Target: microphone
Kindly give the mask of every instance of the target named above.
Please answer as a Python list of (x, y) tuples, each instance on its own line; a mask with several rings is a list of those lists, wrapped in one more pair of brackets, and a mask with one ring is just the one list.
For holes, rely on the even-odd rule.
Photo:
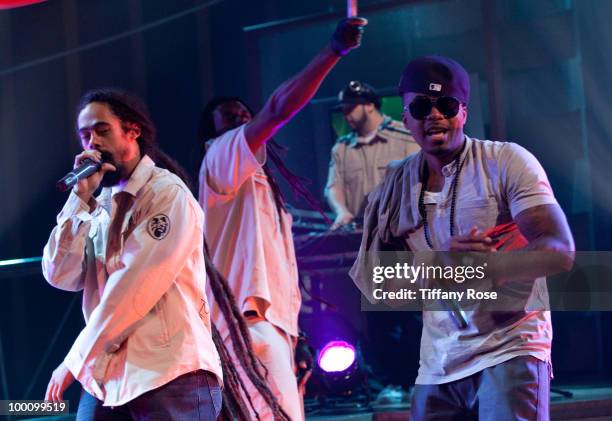
[(81, 165), (74, 169), (57, 182), (56, 185), (57, 189), (62, 192), (66, 191), (75, 185), (79, 181), (88, 177), (96, 172), (100, 170), (102, 164), (93, 160), (89, 158), (85, 158), (81, 163)]
[(453, 321), (458, 328), (462, 330), (467, 329), (469, 325), (465, 311), (460, 307), (459, 303), (452, 299), (448, 305), (447, 310)]

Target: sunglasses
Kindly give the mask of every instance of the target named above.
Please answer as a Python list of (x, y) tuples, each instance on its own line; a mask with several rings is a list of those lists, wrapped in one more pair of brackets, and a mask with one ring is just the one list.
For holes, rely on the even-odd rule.
[(416, 96), (410, 104), (404, 107), (404, 111), (408, 111), (413, 118), (417, 120), (423, 120), (427, 118), (431, 112), (434, 106), (435, 106), (438, 111), (443, 114), (445, 118), (451, 118), (456, 116), (459, 111), (461, 103), (456, 97), (444, 96), (433, 99), (426, 96)]

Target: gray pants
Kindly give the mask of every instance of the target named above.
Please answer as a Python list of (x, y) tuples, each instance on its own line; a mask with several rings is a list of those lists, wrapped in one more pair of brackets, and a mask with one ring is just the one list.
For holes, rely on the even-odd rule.
[(416, 385), (412, 400), (411, 421), (460, 421), (469, 420), (492, 421), (549, 421), (550, 365), (530, 356), (512, 358), (508, 361), (486, 369), (463, 379), (439, 385)]

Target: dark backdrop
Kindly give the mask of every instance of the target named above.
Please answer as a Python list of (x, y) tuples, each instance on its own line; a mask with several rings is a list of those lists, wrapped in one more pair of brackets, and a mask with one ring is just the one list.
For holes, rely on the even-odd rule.
[[(326, 42), (343, 10), (346, 1), (314, 0), (217, 1), (210, 5), (202, 0), (55, 0), (28, 7), (0, 12), (0, 260), (39, 255), (66, 196), (55, 191), (54, 182), (66, 172), (79, 148), (74, 131), (75, 107), (81, 93), (93, 87), (112, 86), (136, 92), (149, 104), (162, 147), (192, 171), (199, 165), (194, 154), (198, 116), (203, 103), (214, 94), (243, 95), (257, 109), (277, 85), (302, 67)], [(612, 12), (612, 2), (601, 0), (416, 0), (395, 1), (360, 1), (361, 13), (370, 19), (361, 49), (352, 53), (334, 69), (311, 105), (278, 134), (278, 140), (292, 148), (286, 160), (296, 172), (313, 180), (310, 189), (320, 198), (333, 139), (329, 125), (329, 107), (338, 90), (350, 79), (362, 79), (387, 93), (392, 93), (403, 67), (414, 55), (443, 53), (462, 62), (471, 75), (474, 95), (470, 104), (469, 133), (476, 136), (515, 141), (532, 150), (546, 168), (558, 198), (567, 213), (580, 250), (609, 250), (612, 245), (611, 227), (612, 195), (609, 185), (612, 150), (612, 59), (612, 30), (607, 21)], [(34, 274), (1, 278), (0, 331), (9, 368), (12, 398), (24, 396), (26, 380), (31, 378), (73, 296), (50, 289), (33, 268)], [(609, 380), (611, 368), (604, 357), (611, 349), (603, 334), (610, 325), (608, 314), (595, 313), (557, 314), (555, 359), (557, 379)], [(60, 361), (82, 323), (77, 306), (72, 308), (65, 330), (56, 342), (30, 397), (42, 394), (50, 370)]]
[[(136, 92), (146, 100), (158, 127), (161, 146), (193, 172), (198, 165), (195, 149), (197, 121), (202, 104), (214, 94), (235, 94), (247, 98), (257, 109), (278, 84), (297, 71), (324, 45), (343, 11), (344, 1), (313, 0), (308, 2), (271, 0), (261, 2), (218, 0), (211, 5), (200, 0), (122, 0), (96, 1), (58, 0), (0, 13), (0, 198), (0, 259), (39, 255), (64, 196), (54, 191), (53, 183), (66, 171), (79, 147), (74, 134), (75, 105), (81, 93), (93, 87), (114, 86)], [(534, 152), (546, 168), (561, 203), (569, 217), (580, 249), (610, 249), (610, 221), (612, 198), (607, 185), (612, 150), (610, 116), (612, 105), (609, 78), (612, 62), (607, 58), (612, 36), (604, 17), (612, 12), (612, 4), (604, 0), (426, 1), (360, 1), (361, 12), (371, 20), (361, 49), (344, 59), (325, 81), (314, 102), (277, 136), (292, 149), (286, 160), (296, 172), (312, 179), (311, 191), (321, 197), (332, 139), (328, 123), (328, 106), (339, 89), (350, 79), (364, 79), (383, 91), (392, 92), (405, 63), (413, 56), (433, 53), (449, 55), (463, 63), (472, 76), (474, 96), (470, 105), (469, 134), (516, 141)]]

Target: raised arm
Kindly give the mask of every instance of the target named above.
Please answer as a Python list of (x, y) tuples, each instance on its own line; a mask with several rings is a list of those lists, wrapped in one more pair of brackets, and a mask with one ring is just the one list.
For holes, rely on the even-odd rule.
[(251, 150), (255, 152), (263, 145), (300, 110), (311, 100), (324, 79), (341, 57), (360, 45), (363, 28), (367, 23), (366, 19), (354, 17), (340, 21), (329, 44), (322, 49), (310, 62), (307, 66), (296, 75), (282, 84), (273, 92), (260, 112), (255, 115), (251, 121), (245, 125), (245, 136)]

